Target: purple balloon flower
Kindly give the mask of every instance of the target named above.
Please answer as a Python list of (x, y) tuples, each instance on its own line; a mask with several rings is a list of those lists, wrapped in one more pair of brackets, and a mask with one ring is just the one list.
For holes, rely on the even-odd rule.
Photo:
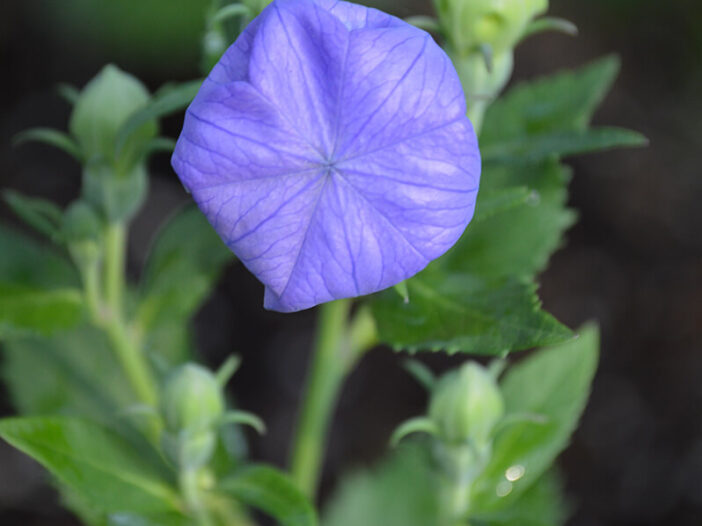
[(189, 109), (172, 160), (174, 169), (225, 243), (266, 286), (264, 304), (269, 309), (287, 312), (308, 308), (323, 302), (375, 292), (413, 276), (455, 243), (473, 216), (480, 172), (480, 160), (475, 133), (467, 117), (463, 89), (449, 59), (427, 33), (377, 10), (334, 0), (275, 0), (250, 24), (211, 72)]

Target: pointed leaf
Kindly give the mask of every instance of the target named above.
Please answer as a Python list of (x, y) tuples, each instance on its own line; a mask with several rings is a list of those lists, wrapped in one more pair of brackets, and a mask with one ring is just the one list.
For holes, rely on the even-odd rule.
[(46, 128), (34, 128), (19, 133), (14, 138), (14, 145), (20, 145), (29, 142), (41, 142), (53, 146), (62, 150), (76, 159), (80, 161), (84, 157), (80, 148), (71, 137), (64, 133), (54, 129)]
[(13, 211), (27, 223), (41, 233), (53, 240), (58, 240), (63, 214), (60, 208), (50, 201), (38, 198), (31, 198), (14, 191), (6, 190), (4, 193), (5, 200)]
[(488, 218), (494, 215), (526, 203), (531, 199), (535, 198), (532, 190), (525, 186), (501, 189), (481, 191), (477, 202), (476, 213), (473, 222), (473, 226), (477, 222)]
[[(0, 367), (3, 382), (9, 392), (14, 408), (20, 413), (27, 415), (44, 415), (57, 414), (78, 416), (83, 415), (107, 425), (115, 423), (114, 417), (117, 410), (135, 404), (133, 392), (125, 378), (120, 372), (120, 366), (103, 334), (93, 327), (81, 326), (73, 330), (59, 333), (49, 338), (24, 338), (3, 342), (2, 360)], [(118, 426), (124, 430), (125, 426), (122, 421)], [(30, 383), (27, 378), (34, 379)]]
[(125, 145), (132, 134), (146, 124), (183, 109), (190, 104), (200, 88), (202, 81), (198, 79), (173, 86), (168, 86), (156, 94), (141, 108), (131, 114), (118, 131), (116, 141), (116, 151), (119, 153)]
[(572, 155), (625, 147), (639, 147), (648, 145), (648, 141), (642, 134), (630, 130), (608, 127), (602, 127), (585, 130), (572, 130), (543, 133), (490, 144), (482, 150), (484, 162), (488, 162), (496, 160), (506, 162), (536, 162), (553, 156), (566, 157)]
[(480, 503), (479, 513), (502, 509), (504, 505), (497, 488), (506, 481), (505, 475), (510, 467), (519, 466), (520, 477), (512, 482), (509, 493), (518, 494), (528, 489), (544, 472), (567, 445), (587, 401), (598, 358), (599, 336), (596, 328), (591, 326), (582, 329), (578, 338), (559, 346), (538, 351), (522, 362), (508, 370), (501, 383), (501, 387), (508, 413), (537, 413), (547, 418), (546, 423), (538, 424), (526, 422), (508, 427), (497, 437), (490, 462), (473, 486), (474, 501)]
[[(507, 493), (502, 499), (503, 505), (499, 511), (484, 514), (476, 513), (471, 514), (471, 523), (489, 526), (562, 526), (565, 522), (570, 512), (570, 507), (563, 491), (563, 483), (557, 471), (553, 469), (541, 477), (525, 491), (513, 493), (506, 480), (501, 493)], [(480, 501), (473, 500), (473, 507), (480, 509)]]
[(619, 60), (614, 57), (605, 57), (575, 71), (566, 71), (517, 85), (489, 107), (481, 134), (481, 148), (491, 147), (496, 144), (526, 136), (552, 132), (584, 130), (588, 124), (594, 111), (609, 90), (619, 70)]
[(437, 264), (449, 270), (487, 277), (512, 277), (516, 276), (532, 279), (535, 273), (545, 268), (551, 254), (561, 245), (563, 232), (575, 222), (575, 213), (565, 208), (566, 193), (565, 185), (569, 178), (569, 172), (554, 161), (539, 164), (515, 166), (497, 165), (485, 165), (485, 193), (522, 184), (530, 189), (529, 199), (497, 214), (492, 215), (471, 225), (458, 242)]
[(283, 526), (315, 526), (318, 521), (313, 507), (307, 498), (286, 475), (271, 467), (260, 465), (253, 465), (241, 469), (233, 475), (221, 481), (219, 488), (232, 497), (275, 518)]
[(59, 330), (69, 328), (78, 324), (82, 317), (83, 309), (83, 296), (81, 291), (76, 289), (38, 289), (12, 283), (0, 282), (0, 339), (14, 338), (34, 334), (42, 334), (47, 335)]
[(193, 207), (187, 207), (174, 215), (158, 233), (149, 254), (141, 283), (141, 300), (137, 315), (138, 322), (147, 335), (147, 346), (172, 357), (184, 357), (188, 341), (187, 330), (188, 321), (210, 292), (219, 273), (226, 264), (234, 259), (233, 255), (221, 241), (198, 210)]
[(11, 418), (0, 421), (0, 436), (12, 445), (38, 461), (63, 483), (89, 502), (106, 511), (162, 512), (177, 511), (179, 506), (177, 494), (160, 469), (149, 463), (118, 436), (107, 430), (85, 420), (54, 417), (33, 417), (29, 418)]
[(326, 508), (322, 522), (323, 526), (435, 526), (440, 523), (440, 505), (438, 497), (440, 486), (435, 474), (434, 466), (426, 448), (414, 443), (403, 444), (375, 468), (358, 472), (346, 477), (341, 483)]
[(430, 272), (425, 272), (408, 281), (412, 301), (406, 305), (393, 291), (386, 291), (372, 298), (372, 306), (378, 327), (379, 339), (397, 349), (412, 351), (423, 350), (444, 350), (450, 353), (459, 352), (499, 355), (505, 352), (565, 341), (572, 337), (572, 333), (549, 314), (541, 310), (534, 286), (514, 280), (501, 280), (489, 281), (465, 274), (455, 274), (443, 275)]

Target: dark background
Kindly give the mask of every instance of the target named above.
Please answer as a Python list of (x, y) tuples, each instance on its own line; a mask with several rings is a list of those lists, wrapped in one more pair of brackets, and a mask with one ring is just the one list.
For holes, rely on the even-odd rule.
[[(578, 39), (553, 34), (536, 37), (517, 49), (515, 80), (579, 65), (613, 51), (623, 58), (623, 73), (595, 119), (597, 123), (635, 128), (650, 137), (650, 148), (586, 156), (570, 160), (575, 169), (571, 203), (580, 213), (580, 223), (569, 232), (567, 246), (555, 255), (541, 282), (545, 307), (572, 327), (595, 318), (602, 327), (602, 358), (591, 401), (571, 447), (561, 458), (569, 493), (577, 506), (570, 525), (702, 525), (702, 179), (699, 166), (702, 143), (702, 3), (697, 0), (554, 0), (550, 13), (572, 19), (581, 29)], [(206, 0), (33, 1), (4, 0), (0, 7), (0, 186), (49, 198), (65, 206), (79, 191), (79, 168), (62, 153), (43, 146), (9, 147), (12, 135), (36, 125), (65, 128), (70, 110), (53, 89), (58, 81), (82, 86), (106, 62), (113, 62), (143, 79), (152, 90), (169, 80), (195, 78), (198, 74), (199, 39)], [(215, 293), (196, 318), (196, 330), (204, 361), (217, 366), (231, 351), (243, 355), (244, 365), (230, 386), (242, 407), (261, 415), (269, 425), (269, 434), (251, 443), (254, 457), (283, 464), (300, 393), (314, 322), (313, 312), (282, 316), (262, 310), (262, 287), (240, 266), (232, 266), (221, 279)], [(423, 411), (424, 392), (398, 367), (399, 357), (382, 348), (368, 354), (345, 388), (333, 429), (324, 478), (325, 495), (345, 468), (370, 464), (384, 452), (390, 432), (398, 422)], [(0, 444), (0, 525), (77, 524), (67, 512), (61, 510), (39, 467), (4, 444)], [(163, 156), (153, 161), (150, 198), (131, 228), (129, 270), (137, 276), (148, 242), (160, 222), (187, 198)], [(400, 16), (430, 12), (429, 2), (410, 1), (382, 6)], [(427, 355), (426, 362), (439, 370), (450, 364), (449, 358)], [(165, 120), (164, 133), (177, 136), (180, 117)], [(13, 412), (0, 385), (0, 415)], [(0, 219), (19, 225), (4, 206), (0, 204)]]

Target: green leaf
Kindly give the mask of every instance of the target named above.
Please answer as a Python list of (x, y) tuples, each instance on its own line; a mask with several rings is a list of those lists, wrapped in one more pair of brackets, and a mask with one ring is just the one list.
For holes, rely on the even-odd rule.
[(151, 464), (135, 451), (119, 436), (97, 425), (81, 419), (50, 417), (32, 417), (28, 418), (11, 418), (0, 421), (0, 436), (12, 445), (35, 459), (53, 474), (61, 483), (65, 484), (82, 498), (108, 512), (138, 512), (153, 513), (178, 511), (179, 506), (178, 495), (160, 468)]
[(558, 17), (543, 17), (530, 22), (521, 38), (523, 40), (529, 37), (542, 32), (553, 31), (559, 32), (571, 36), (577, 36), (578, 32), (578, 29), (576, 25), (569, 21)]
[[(481, 514), (503, 509), (508, 501), (497, 495), (505, 493), (504, 482), (510, 482), (509, 494), (515, 496), (525, 491), (541, 477), (562, 450), (566, 447), (586, 404), (597, 365), (599, 344), (598, 330), (593, 325), (582, 329), (578, 338), (560, 346), (541, 350), (508, 370), (501, 383), (501, 387), (508, 413), (531, 413), (543, 415), (548, 421), (540, 424), (526, 422), (509, 426), (497, 437), (490, 462), (473, 486), (473, 500), (479, 507), (475, 512)], [(511, 467), (516, 467), (521, 475), (511, 482), (506, 479), (507, 470)]]
[(175, 513), (161, 514), (140, 514), (116, 513), (110, 515), (107, 520), (107, 526), (192, 526), (192, 521), (180, 514)]
[(48, 128), (34, 128), (19, 133), (15, 136), (13, 141), (15, 145), (20, 145), (29, 142), (41, 142), (58, 148), (67, 153), (79, 161), (84, 157), (80, 148), (71, 137), (64, 133), (54, 129)]
[(484, 167), (483, 184), (485, 193), (498, 192), (500, 188), (511, 188), (519, 184), (531, 189), (529, 199), (512, 207), (470, 224), (462, 237), (448, 253), (438, 260), (438, 265), (451, 271), (467, 273), (490, 278), (514, 276), (530, 279), (545, 267), (551, 254), (560, 246), (563, 234), (575, 221), (575, 213), (565, 208), (566, 193), (565, 185), (569, 178), (569, 171), (554, 161), (549, 161), (542, 163), (517, 166), (490, 163)]
[(517, 86), (490, 107), (486, 113), (485, 122), (481, 135), (481, 154), (484, 162), (496, 160), (513, 162), (536, 161), (555, 156), (563, 156), (621, 147), (643, 146), (648, 143), (642, 135), (632, 131), (614, 128), (602, 128), (588, 129), (592, 114), (612, 85), (619, 68), (618, 59), (608, 57), (573, 72), (564, 72)]
[(118, 153), (122, 150), (131, 135), (142, 126), (147, 123), (181, 110), (188, 106), (197, 93), (202, 83), (201, 79), (187, 82), (174, 86), (167, 86), (159, 92), (143, 107), (131, 115), (121, 127), (117, 135), (116, 144), (116, 148)]
[(31, 415), (59, 414), (89, 417), (102, 423), (123, 428), (130, 422), (115, 420), (115, 412), (136, 403), (134, 396), (103, 334), (92, 327), (81, 326), (73, 330), (59, 333), (50, 338), (24, 338), (5, 342), (3, 346), (3, 358), (1, 365), (2, 379), (18, 412)]
[(439, 492), (439, 482), (435, 476), (431, 460), (425, 448), (415, 444), (406, 444), (397, 449), (392, 455), (373, 470), (358, 472), (344, 479), (330, 501), (325, 511), (322, 522), (323, 526), (435, 526), (439, 523), (440, 507), (438, 496)]
[(260, 510), (276, 519), (283, 526), (313, 526), (317, 524), (317, 518), (314, 508), (307, 498), (286, 475), (271, 467), (260, 465), (251, 465), (241, 469), (233, 475), (224, 479), (219, 486), (222, 491), (245, 504)]
[(82, 317), (83, 309), (83, 297), (81, 291), (77, 289), (57, 289), (49, 290), (32, 288), (12, 283), (0, 282), (0, 340), (30, 334), (50, 334), (61, 329), (66, 329), (78, 324)]
[(449, 353), (462, 352), (497, 355), (513, 350), (517, 350), (565, 341), (572, 336), (571, 332), (550, 315), (540, 310), (540, 304), (535, 292), (535, 286), (511, 279), (488, 280), (466, 274), (442, 274), (428, 270), (408, 281), (411, 302), (405, 303), (392, 290), (387, 290), (373, 297), (372, 306), (377, 324), (379, 339), (395, 348), (411, 351), (424, 350), (444, 350)]
[(76, 104), (80, 96), (80, 90), (74, 86), (70, 84), (66, 83), (59, 83), (56, 87), (57, 93), (67, 102), (72, 106)]
[(165, 355), (182, 357), (189, 340), (187, 333), (187, 322), (210, 293), (215, 281), (224, 266), (235, 258), (224, 244), (202, 214), (194, 207), (188, 207), (175, 215), (164, 227), (158, 235), (149, 254), (141, 285), (141, 300), (137, 315), (138, 324), (147, 335), (147, 347), (156, 349)]
[(6, 190), (4, 193), (5, 200), (13, 211), (28, 224), (49, 238), (55, 241), (59, 240), (63, 214), (60, 208), (50, 201), (38, 198), (31, 198), (14, 191)]
[(647, 145), (648, 141), (642, 134), (629, 130), (610, 127), (602, 127), (583, 130), (568, 130), (531, 135), (494, 143), (484, 147), (481, 151), (483, 162), (497, 161), (532, 162), (548, 158), (554, 155), (562, 157), (578, 154), (624, 147), (638, 147)]
[(584, 130), (589, 123), (594, 111), (609, 90), (619, 70), (619, 62), (617, 57), (606, 57), (575, 71), (567, 71), (532, 81), (519, 84), (491, 105), (486, 113), (484, 125), (481, 134), (481, 151), (496, 144), (523, 137), (553, 132)]
[[(556, 470), (552, 469), (541, 477), (527, 489), (520, 493), (509, 493), (503, 497), (503, 505), (499, 511), (489, 514), (471, 514), (471, 524), (495, 526), (560, 526), (564, 524), (570, 512), (568, 502), (563, 494), (562, 483)], [(473, 501), (474, 508), (479, 502)], [(507, 491), (509, 487), (505, 487), (502, 491)]]
[(482, 191), (479, 195), (475, 215), (472, 221), (473, 224), (486, 219), (492, 216), (526, 203), (535, 196), (528, 187), (521, 186), (502, 189), (490, 190)]

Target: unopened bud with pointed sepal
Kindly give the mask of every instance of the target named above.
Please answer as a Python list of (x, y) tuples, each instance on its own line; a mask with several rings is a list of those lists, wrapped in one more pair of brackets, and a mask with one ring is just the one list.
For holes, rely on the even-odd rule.
[(161, 438), (162, 448), (167, 457), (180, 468), (196, 469), (208, 463), (214, 452), (220, 427), (227, 424), (249, 425), (261, 433), (266, 430), (262, 421), (254, 415), (243, 411), (227, 411), (223, 391), (224, 386), (238, 366), (238, 358), (233, 357), (224, 364), (216, 374), (206, 368), (193, 363), (184, 364), (175, 369), (168, 377), (161, 393), (161, 414), (166, 426)]
[(175, 431), (186, 430), (196, 432), (214, 428), (224, 414), (225, 404), (220, 384), (214, 374), (204, 367), (193, 363), (188, 363), (177, 368), (167, 379), (162, 394), (162, 412), (166, 426), (169, 431)]
[(107, 65), (83, 88), (76, 103), (69, 122), (69, 130), (76, 139), (86, 160), (98, 158), (106, 160), (109, 164), (130, 165), (138, 160), (140, 149), (156, 135), (157, 127), (155, 121), (149, 121), (133, 132), (120, 152), (119, 160), (116, 156), (116, 142), (121, 128), (134, 113), (146, 106), (150, 99), (149, 93), (143, 84), (133, 76), (112, 65)]
[(532, 19), (545, 11), (548, 6), (548, 0), (435, 0), (436, 8), (445, 33), (457, 53), (463, 55), (477, 51), (482, 46), (489, 46), (496, 55), (514, 47), (525, 31)]
[(437, 427), (439, 438), (449, 443), (459, 443), (472, 442), (480, 447), (490, 442), (494, 428), (504, 415), (504, 401), (494, 376), (485, 368), (474, 362), (467, 362), (457, 370), (449, 372), (441, 378), (432, 394), (428, 415)]

